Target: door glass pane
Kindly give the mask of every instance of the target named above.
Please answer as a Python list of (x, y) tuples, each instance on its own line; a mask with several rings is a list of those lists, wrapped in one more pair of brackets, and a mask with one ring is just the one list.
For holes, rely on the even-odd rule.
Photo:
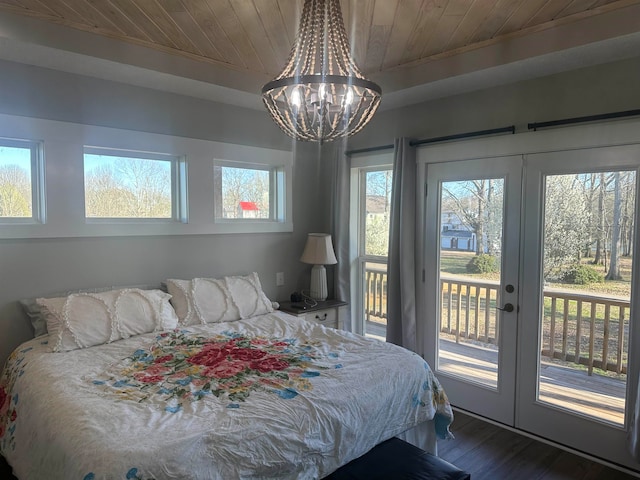
[(543, 261), (544, 301), (540, 323), (542, 344), (539, 365), (538, 400), (584, 415), (620, 425), (624, 424), (631, 281), (633, 257), (636, 180), (636, 171), (611, 171), (561, 175), (548, 175), (545, 184)]
[(445, 182), (441, 183), (439, 244), (440, 248), (440, 314), (438, 370), (471, 382), (497, 389), (498, 379), (499, 330), (497, 309), (499, 305), (503, 230), (504, 178)]

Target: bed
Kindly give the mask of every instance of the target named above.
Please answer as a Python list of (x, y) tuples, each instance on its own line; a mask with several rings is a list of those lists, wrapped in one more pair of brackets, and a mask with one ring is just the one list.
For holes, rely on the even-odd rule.
[(0, 450), (20, 480), (45, 478), (56, 479), (308, 479), (324, 477), (386, 439), (399, 435), (434, 453), (436, 438), (448, 438), (453, 415), (445, 394), (426, 362), (418, 355), (388, 343), (329, 328), (275, 310), (263, 294), (256, 274), (250, 276), (168, 281), (169, 292), (125, 289), (39, 300), (47, 326), (47, 332), (19, 346), (10, 356), (0, 378)]

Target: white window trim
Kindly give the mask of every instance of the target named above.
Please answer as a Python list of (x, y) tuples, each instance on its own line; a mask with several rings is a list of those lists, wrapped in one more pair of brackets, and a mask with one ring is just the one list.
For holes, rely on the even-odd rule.
[[(41, 222), (29, 224), (0, 224), (0, 239), (173, 235), (293, 232), (292, 211), (292, 175), (293, 153), (289, 151), (247, 146), (165, 135), (0, 114), (0, 136), (10, 138), (37, 138), (42, 143), (44, 155), (41, 159), (44, 180), (46, 184), (46, 216), (42, 214)], [(84, 145), (107, 147), (115, 151), (158, 152), (185, 159), (183, 175), (186, 180), (180, 201), (185, 213), (188, 204), (188, 214), (178, 221), (142, 222), (138, 220), (119, 222), (87, 222), (84, 210)], [(232, 161), (256, 164), (255, 160), (273, 165), (282, 165), (285, 173), (284, 192), (285, 206), (285, 220), (281, 222), (217, 223), (213, 221), (213, 183), (211, 164), (213, 158), (223, 158)], [(44, 182), (36, 188), (44, 193)]]
[(364, 186), (366, 172), (393, 169), (393, 148), (372, 153), (360, 154), (351, 157), (350, 194), (351, 198), (350, 207), (350, 262), (352, 266), (351, 271), (351, 283), (355, 288), (351, 289), (351, 303), (354, 307), (354, 320), (352, 327), (354, 333), (364, 334), (364, 298), (365, 286), (364, 281), (365, 265), (368, 260), (379, 262), (389, 258), (364, 254), (365, 216), (362, 211), (367, 207), (363, 204)]
[(88, 223), (154, 223), (163, 223), (176, 222), (187, 223), (188, 219), (188, 214), (186, 198), (186, 161), (184, 156), (171, 155), (160, 152), (146, 152), (117, 149), (107, 147), (93, 146), (85, 146), (83, 154), (89, 154), (128, 158), (163, 161), (170, 162), (171, 180), (171, 218), (106, 217), (87, 217), (85, 212), (85, 221)]
[[(253, 225), (260, 224), (286, 224), (287, 220), (291, 218), (292, 212), (291, 202), (287, 201), (287, 192), (291, 190), (291, 167), (282, 163), (282, 159), (277, 157), (265, 158), (260, 157), (261, 162), (251, 161), (253, 162), (236, 161), (225, 159), (214, 158), (213, 166), (250, 169), (255, 170), (260, 170), (268, 172), (270, 177), (270, 214), (268, 219), (234, 218), (224, 218), (214, 217), (214, 222), (219, 225), (236, 225), (249, 224)], [(215, 212), (215, 202), (213, 211)]]
[(44, 223), (45, 219), (45, 202), (43, 152), (42, 143), (38, 141), (14, 138), (8, 138), (0, 137), (0, 145), (4, 146), (30, 149), (31, 190), (32, 210), (32, 217), (0, 217), (0, 227), (4, 228), (10, 225), (36, 225)]

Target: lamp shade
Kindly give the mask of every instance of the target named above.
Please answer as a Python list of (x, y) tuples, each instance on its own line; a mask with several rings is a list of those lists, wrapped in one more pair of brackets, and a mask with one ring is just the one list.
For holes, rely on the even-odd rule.
[(331, 239), (331, 235), (320, 233), (310, 233), (308, 236), (304, 251), (300, 259), (301, 262), (314, 265), (321, 265), (336, 264), (337, 262), (333, 248)]

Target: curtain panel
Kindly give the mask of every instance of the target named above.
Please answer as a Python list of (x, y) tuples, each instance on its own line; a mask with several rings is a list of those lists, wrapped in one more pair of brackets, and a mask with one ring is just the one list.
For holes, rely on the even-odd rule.
[(394, 155), (388, 263), (387, 320), (387, 341), (404, 347), (421, 355), (425, 352), (417, 351), (422, 342), (418, 342), (417, 335), (416, 302), (416, 277), (419, 273), (416, 261), (418, 257), (416, 249), (416, 215), (417, 211), (416, 192), (417, 166), (415, 148), (410, 146), (409, 138), (399, 138), (394, 141)]
[[(351, 302), (351, 270), (350, 233), (349, 229), (350, 223), (350, 157), (345, 155), (342, 148), (335, 148), (333, 159), (333, 165), (332, 194), (330, 198), (331, 203), (331, 228), (333, 237), (335, 253), (338, 262), (334, 268), (334, 284), (335, 298), (348, 302)], [(352, 331), (351, 307), (347, 306), (340, 309), (340, 320), (343, 329)]]

